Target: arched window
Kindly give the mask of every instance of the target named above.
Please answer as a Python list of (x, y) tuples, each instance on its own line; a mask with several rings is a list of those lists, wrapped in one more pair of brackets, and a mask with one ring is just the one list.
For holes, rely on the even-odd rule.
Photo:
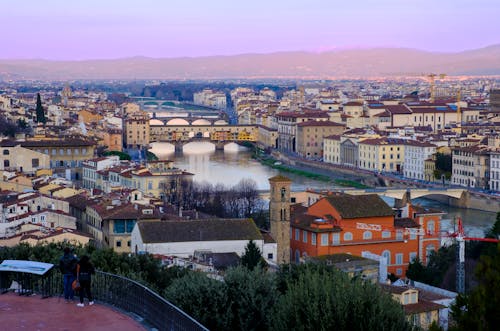
[(387, 265), (390, 265), (391, 263), (391, 252), (389, 250), (385, 250), (382, 252), (382, 256), (386, 258), (387, 260)]
[(286, 190), (283, 186), (283, 188), (281, 188), (281, 201), (284, 202), (285, 202), (286, 196)]
[(343, 237), (344, 241), (349, 241), (353, 240), (353, 236), (351, 232), (346, 232)]
[(428, 221), (427, 224), (427, 233), (430, 235), (434, 235), (435, 231), (435, 225), (434, 221)]
[(372, 239), (372, 235), (371, 231), (365, 231), (363, 234), (363, 238), (364, 240), (368, 240)]
[(426, 247), (426, 257), (425, 264), (427, 264), (430, 256), (431, 255), (434, 250), (435, 252), (435, 246), (433, 245), (429, 245), (427, 246)]
[(9, 150), (5, 149), (3, 151), (3, 155), (9, 155), (10, 154)]

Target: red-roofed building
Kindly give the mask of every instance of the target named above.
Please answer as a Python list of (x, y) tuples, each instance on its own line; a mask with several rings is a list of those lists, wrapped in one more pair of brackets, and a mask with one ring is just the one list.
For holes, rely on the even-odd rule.
[(430, 252), (439, 248), (439, 231), (441, 212), (408, 205), (400, 211), (401, 217), (396, 218), (396, 211), (391, 208), (377, 194), (367, 195), (327, 194), (308, 207), (298, 204), (290, 205), (290, 246), (293, 259), (297, 264), (306, 256), (318, 256), (345, 253), (361, 256), (365, 253), (370, 253), (382, 256), (387, 258), (387, 271), (400, 277), (404, 277), (409, 263), (415, 258), (419, 258), (425, 263)]

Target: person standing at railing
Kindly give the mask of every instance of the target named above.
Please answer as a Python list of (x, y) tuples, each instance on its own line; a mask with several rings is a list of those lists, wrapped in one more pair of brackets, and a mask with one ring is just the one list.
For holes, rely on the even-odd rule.
[(64, 297), (67, 303), (72, 301), (74, 297), (74, 292), (72, 288), (72, 282), (74, 281), (76, 274), (76, 268), (78, 260), (72, 253), (69, 247), (64, 247), (64, 255), (60, 258), (60, 262), (59, 267), (62, 274), (63, 278)]
[(84, 296), (86, 295), (89, 302), (89, 306), (94, 304), (91, 292), (91, 275), (95, 273), (95, 269), (87, 255), (83, 255), (77, 265), (77, 279), (80, 283), (80, 291), (79, 289), (80, 297), (80, 303), (77, 304), (78, 307), (84, 307)]

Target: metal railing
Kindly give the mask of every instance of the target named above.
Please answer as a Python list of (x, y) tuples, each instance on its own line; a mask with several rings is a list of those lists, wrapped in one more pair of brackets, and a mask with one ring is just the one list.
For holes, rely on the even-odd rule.
[[(125, 277), (100, 271), (96, 271), (92, 279), (92, 295), (97, 302), (112, 306), (124, 312), (133, 314), (146, 325), (161, 331), (189, 331), (193, 330), (208, 331), (205, 327), (174, 305), (142, 284)], [(25, 273), (0, 272), (0, 291), (6, 292), (15, 280), (19, 286), (15, 291), (21, 295), (40, 294), (44, 297), (51, 296), (62, 296), (62, 275), (54, 269), (43, 276), (37, 276)]]

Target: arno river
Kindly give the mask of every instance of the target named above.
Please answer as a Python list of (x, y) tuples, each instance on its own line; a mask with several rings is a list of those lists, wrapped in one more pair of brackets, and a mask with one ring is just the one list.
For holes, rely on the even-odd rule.
[[(215, 151), (213, 145), (207, 142), (185, 144), (183, 153), (174, 153), (174, 146), (167, 143), (153, 143), (151, 151), (161, 159), (174, 160), (174, 166), (195, 174), (193, 178), (195, 182), (209, 182), (213, 184), (220, 183), (229, 186), (235, 185), (240, 179), (249, 178), (255, 181), (259, 190), (266, 190), (270, 187), (267, 179), (280, 173), (279, 171), (263, 165), (251, 158), (251, 153), (243, 147), (233, 144), (227, 145), (225, 151)], [(451, 207), (435, 201), (424, 199), (416, 199), (412, 202), (441, 210), (447, 213), (443, 216), (442, 231), (452, 231), (454, 217), (461, 217), (464, 223), (466, 234), (471, 237), (484, 237), (484, 231), (492, 226), (496, 217), (495, 213)], [(292, 191), (300, 191), (309, 188), (321, 189), (334, 188), (332, 184), (314, 180), (287, 173), (282, 173), (292, 180)], [(384, 198), (392, 206), (394, 200)]]

